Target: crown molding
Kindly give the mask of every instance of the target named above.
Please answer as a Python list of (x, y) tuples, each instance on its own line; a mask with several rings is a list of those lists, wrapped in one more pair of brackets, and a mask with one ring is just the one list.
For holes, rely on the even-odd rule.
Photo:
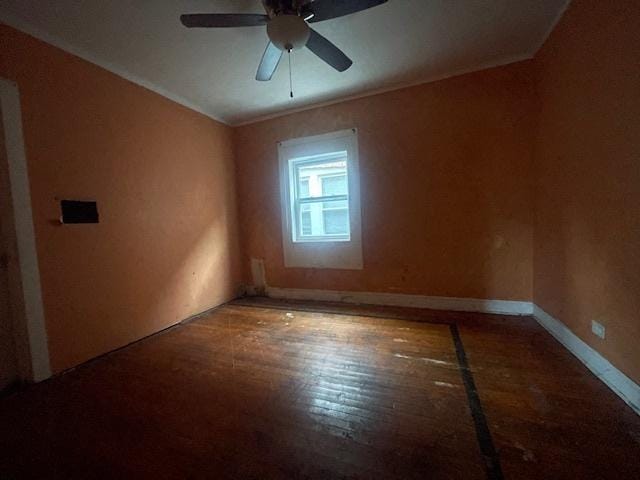
[(205, 108), (150, 81), (132, 73), (126, 69), (100, 58), (89, 52), (81, 48), (75, 46), (55, 35), (48, 33), (24, 20), (6, 12), (0, 11), (0, 22), (29, 35), (35, 38), (100, 67), (120, 77), (157, 94), (191, 110), (195, 111), (223, 124), (229, 125), (229, 123), (216, 115), (215, 113)]
[(532, 56), (535, 56), (542, 48), (550, 36), (557, 26), (563, 16), (568, 9), (571, 3), (571, 0), (566, 0), (565, 5), (559, 11), (547, 30), (546, 30), (538, 43), (537, 48), (533, 49)]
[(307, 105), (275, 112), (263, 115), (237, 122), (232, 122), (230, 126), (239, 127), (248, 125), (314, 109), (333, 105), (349, 101), (373, 96), (435, 82), (463, 75), (533, 59), (533, 52), (520, 55), (507, 56), (497, 60), (482, 63), (474, 67), (449, 71), (445, 73), (412, 81), (399, 83), (376, 89), (372, 89), (361, 93), (339, 97), (334, 99), (318, 102), (312, 102)]
[(124, 68), (102, 59), (95, 55), (39, 28), (29, 22), (8, 13), (0, 11), (0, 21), (33, 37), (98, 66), (116, 75), (166, 98), (174, 102), (226, 125), (234, 127), (244, 126), (293, 114), (399, 90), (439, 81), (446, 79), (532, 59), (542, 47), (568, 8), (571, 2), (567, 0), (565, 5), (558, 13), (555, 19), (532, 51), (523, 54), (506, 56), (489, 62), (484, 62), (470, 68), (451, 70), (437, 75), (424, 77), (413, 81), (401, 82), (351, 95), (339, 96), (333, 99), (322, 101), (315, 101), (311, 100), (308, 104), (297, 107), (284, 109), (261, 115), (251, 116), (247, 120), (232, 121), (224, 120), (209, 108), (199, 105), (191, 101), (131, 72)]

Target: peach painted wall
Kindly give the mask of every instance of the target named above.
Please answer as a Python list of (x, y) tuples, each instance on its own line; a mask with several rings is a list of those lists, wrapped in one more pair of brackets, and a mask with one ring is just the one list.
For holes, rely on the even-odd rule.
[[(235, 177), (231, 129), (80, 59), (5, 26), (0, 26), (0, 76), (16, 81), (20, 89), (36, 238), (52, 367), (57, 372), (138, 339), (232, 298), (241, 284), (235, 198)], [(101, 220), (100, 224), (59, 226), (59, 199), (97, 199)]]
[[(535, 112), (530, 61), (507, 67), (494, 69), (297, 113), (236, 128), (235, 133), (241, 227), (244, 252), (244, 280), (251, 283), (249, 258), (264, 258), (267, 282), (270, 286), (502, 299), (530, 300), (532, 296), (532, 209), (531, 156)], [(284, 268), (280, 216), (277, 141), (334, 131), (351, 127), (359, 128), (364, 269), (359, 271)]]
[[(534, 301), (543, 309), (565, 323), (581, 338), (634, 380), (640, 382), (640, 3), (636, 0), (575, 0), (535, 60), (539, 71), (540, 131), (536, 147), (536, 197)], [(590, 331), (592, 318), (601, 321), (607, 328), (606, 340), (597, 339)]]

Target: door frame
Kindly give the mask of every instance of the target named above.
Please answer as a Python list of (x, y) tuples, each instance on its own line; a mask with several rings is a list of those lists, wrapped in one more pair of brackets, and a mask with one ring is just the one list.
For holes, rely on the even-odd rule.
[(11, 299), (20, 304), (12, 307), (12, 316), (18, 360), (18, 373), (21, 380), (35, 382), (51, 377), (50, 361), (43, 303), (32, 210), (30, 188), (24, 142), (20, 97), (18, 86), (13, 82), (0, 77), (0, 108), (4, 130), (6, 154), (17, 249), (19, 277), (13, 279), (21, 288), (14, 290), (20, 293)]

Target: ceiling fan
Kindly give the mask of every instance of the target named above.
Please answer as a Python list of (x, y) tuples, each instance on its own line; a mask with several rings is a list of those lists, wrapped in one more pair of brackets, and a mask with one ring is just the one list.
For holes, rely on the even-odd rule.
[(387, 2), (389, 0), (261, 0), (267, 14), (185, 14), (180, 16), (181, 23), (188, 28), (218, 28), (259, 26), (266, 25), (269, 42), (264, 52), (256, 74), (256, 80), (267, 81), (271, 79), (284, 52), (306, 47), (328, 64), (340, 72), (347, 70), (353, 63), (337, 46), (311, 28), (308, 24), (327, 20), (358, 12)]

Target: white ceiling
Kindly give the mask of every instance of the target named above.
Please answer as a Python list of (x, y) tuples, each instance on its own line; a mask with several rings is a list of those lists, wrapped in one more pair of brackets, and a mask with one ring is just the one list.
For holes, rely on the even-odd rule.
[(353, 15), (314, 24), (314, 28), (338, 45), (354, 60), (354, 65), (344, 73), (338, 73), (305, 49), (292, 54), (295, 99), (289, 99), (287, 62), (282, 61), (271, 82), (256, 82), (255, 72), (267, 41), (265, 27), (226, 29), (185, 29), (177, 19), (181, 13), (210, 13), (264, 12), (260, 0), (134, 0), (1, 0), (0, 19), (12, 25), (229, 124), (237, 124), (284, 111), (435, 79), (530, 58), (535, 54), (567, 6), (569, 0), (391, 0), (386, 4)]

